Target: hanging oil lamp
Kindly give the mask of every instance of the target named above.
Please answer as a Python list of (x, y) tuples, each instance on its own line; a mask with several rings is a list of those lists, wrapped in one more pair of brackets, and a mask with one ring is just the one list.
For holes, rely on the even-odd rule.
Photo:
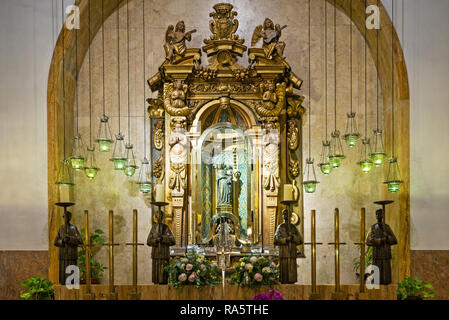
[(329, 163), (330, 149), (330, 142), (328, 141), (323, 141), (322, 148), (321, 161), (319, 165), (320, 169), (323, 174), (328, 175), (330, 174), (332, 170), (332, 166), (330, 162)]
[(59, 204), (64, 204), (73, 203), (73, 189), (74, 185), (70, 167), (68, 159), (63, 159), (58, 169), (57, 182), (56, 180), (57, 202)]
[(148, 177), (150, 172), (150, 168), (149, 161), (145, 158), (144, 158), (141, 163), (141, 167), (139, 175), (138, 183), (140, 187), (140, 192), (146, 194), (150, 193), (151, 189), (151, 181), (149, 181)]
[(387, 155), (384, 150), (383, 141), (382, 130), (378, 129), (377, 129), (373, 131), (374, 146), (372, 151), (369, 155), (375, 166), (378, 167), (383, 165)]
[(360, 134), (358, 133), (356, 120), (355, 118), (356, 114), (354, 112), (347, 114), (346, 132), (343, 138), (344, 138), (345, 141), (348, 147), (353, 148), (356, 144), (359, 138), (360, 138)]
[(387, 181), (384, 182), (384, 184), (387, 184), (389, 192), (394, 193), (398, 192), (400, 188), (400, 184), (404, 181), (401, 180), (399, 166), (398, 162), (396, 157), (391, 159), (390, 158), (387, 177)]
[(132, 177), (135, 173), (135, 172), (138, 167), (136, 164), (136, 161), (135, 156), (133, 150), (133, 145), (132, 145), (128, 143), (125, 147), (126, 147), (126, 155), (127, 161), (125, 167), (124, 172), (127, 177)]
[(97, 166), (96, 164), (94, 148), (92, 147), (88, 147), (87, 150), (87, 162), (86, 160), (87, 165), (84, 169), (86, 176), (91, 180), (93, 180), (96, 176), (98, 172), (100, 170)]
[(371, 170), (373, 166), (373, 162), (369, 156), (370, 152), (370, 140), (368, 139), (364, 139), (363, 138), (362, 143), (361, 159), (358, 163), (363, 173), (369, 173)]
[[(369, 173), (373, 166), (373, 162), (370, 157), (371, 151), (370, 139), (367, 138), (368, 134), (368, 101), (367, 78), (367, 44), (365, 40), (364, 46), (364, 138), (362, 141), (362, 145), (360, 161), (358, 163), (363, 173)], [(367, 29), (365, 24), (365, 39), (367, 35)]]
[(114, 169), (117, 170), (124, 170), (127, 162), (126, 153), (126, 149), (125, 144), (124, 137), (120, 132), (116, 137), (116, 141), (114, 147), (113, 155), (111, 159), (110, 159), (114, 164)]
[(80, 134), (77, 134), (73, 139), (72, 150), (72, 154), (70, 158), (71, 165), (73, 169), (79, 171), (84, 169), (84, 164), (86, 160), (86, 157), (84, 152), (85, 148)]
[(347, 118), (345, 135), (343, 137), (346, 143), (349, 148), (353, 148), (357, 142), (360, 137), (360, 133), (358, 131), (356, 120), (356, 114), (353, 110), (353, 35), (352, 28), (353, 30), (352, 17), (352, 0), (350, 0), (350, 30), (349, 28), (350, 36), (350, 95), (350, 113), (347, 114)]
[[(404, 181), (401, 180), (399, 166), (397, 158), (395, 155), (395, 102), (394, 98), (395, 98), (394, 92), (395, 94), (394, 67), (394, 27), (392, 29), (392, 59), (391, 63), (392, 67), (392, 84), (391, 88), (392, 92), (391, 94), (392, 112), (392, 140), (391, 144), (392, 148), (392, 157), (389, 162), (389, 166), (386, 181), (384, 182), (388, 187), (388, 191), (392, 193), (398, 192), (400, 188), (400, 184)], [(394, 4), (394, 0), (392, 0), (392, 25), (394, 26)]]
[(314, 165), (314, 160), (310, 158), (306, 159), (305, 177), (306, 177), (305, 181), (303, 181), (304, 188), (306, 193), (313, 193), (316, 191), (316, 187), (319, 182), (317, 181), (316, 176)]
[(306, 160), (305, 176), (305, 181), (303, 181), (304, 188), (306, 193), (313, 193), (316, 191), (316, 187), (319, 182), (317, 181), (315, 172), (314, 161), (311, 157), (311, 143), (312, 145), (311, 136), (311, 85), (310, 87), (311, 79), (311, 4), (309, 0), (308, 7), (308, 58), (309, 62), (308, 77), (309, 86), (308, 87), (308, 105), (309, 109), (308, 116), (308, 140), (309, 138), (308, 150), (309, 156)]
[(112, 143), (115, 141), (113, 140), (112, 139), (112, 135), (109, 124), (109, 118), (105, 115), (103, 115), (100, 121), (100, 124), (98, 133), (98, 137), (96, 140), (97, 144), (98, 142), (99, 151), (102, 152), (110, 152)]
[(342, 162), (342, 161), (345, 157), (343, 151), (340, 137), (340, 133), (337, 129), (335, 131), (331, 133), (330, 153), (329, 160), (330, 165), (331, 163), (332, 168), (337, 168), (341, 166)]

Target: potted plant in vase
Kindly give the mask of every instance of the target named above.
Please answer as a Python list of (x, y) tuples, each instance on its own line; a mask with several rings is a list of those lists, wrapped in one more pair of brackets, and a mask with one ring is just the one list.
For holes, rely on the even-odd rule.
[(432, 285), (428, 283), (423, 282), (416, 278), (406, 278), (398, 284), (397, 295), (397, 300), (421, 300), (431, 298), (435, 296), (434, 289)]
[[(365, 264), (364, 269), (365, 271), (368, 266), (373, 264), (373, 247), (369, 246), (368, 245), (365, 251)], [(353, 270), (356, 275), (357, 279), (360, 279), (360, 256), (354, 261), (353, 266)], [(365, 281), (370, 274), (369, 273), (365, 273), (364, 276)], [(356, 245), (359, 247), (360, 247), (360, 245)]]
[[(90, 254), (91, 284), (100, 284), (102, 280), (104, 271), (108, 269), (95, 259), (96, 255), (101, 248), (105, 241), (103, 237), (104, 232), (100, 229), (96, 229), (90, 236), (90, 243), (91, 247)], [(78, 255), (78, 265), (80, 272), (80, 284), (86, 284), (86, 249), (84, 246), (79, 248)], [(85, 237), (85, 232), (84, 227), (81, 231), (81, 235), (84, 240)]]
[(20, 298), (27, 300), (54, 300), (54, 289), (52, 288), (53, 284), (52, 282), (48, 280), (41, 276), (33, 276), (21, 283), (22, 286), (26, 287), (27, 290), (20, 293)]

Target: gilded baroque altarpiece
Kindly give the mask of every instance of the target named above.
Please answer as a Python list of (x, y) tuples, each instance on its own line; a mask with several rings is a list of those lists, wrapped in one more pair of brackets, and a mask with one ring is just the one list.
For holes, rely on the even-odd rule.
[[(281, 221), (282, 184), (293, 184), (295, 197), (298, 202), (291, 221), (300, 227), (303, 207), (301, 194), (302, 164), (301, 120), (304, 110), (301, 104), (304, 97), (294, 93), (294, 89), (300, 89), (302, 81), (294, 74), (283, 55), (285, 43), (280, 40), (285, 26), (276, 25), (268, 18), (255, 28), (251, 41), (251, 49), (244, 45), (245, 40), (236, 34), (239, 24), (231, 4), (220, 3), (214, 6), (209, 23), (211, 34), (202, 48), (188, 48), (189, 41), (195, 36), (196, 29), (187, 29), (183, 21), (167, 28), (164, 47), (166, 56), (157, 73), (147, 81), (151, 91), (157, 92), (157, 98), (148, 99), (152, 131), (152, 180), (165, 186), (166, 199), (169, 204), (167, 211), (167, 220), (175, 235), (177, 248), (188, 245), (213, 246), (220, 228), (219, 219), (228, 219), (233, 242), (246, 250), (254, 247), (273, 248), (274, 229)], [(239, 61), (246, 52), (249, 60), (248, 67), (240, 66)], [(202, 65), (201, 58), (203, 53), (207, 56), (208, 66)], [(262, 47), (255, 47), (260, 40)]]

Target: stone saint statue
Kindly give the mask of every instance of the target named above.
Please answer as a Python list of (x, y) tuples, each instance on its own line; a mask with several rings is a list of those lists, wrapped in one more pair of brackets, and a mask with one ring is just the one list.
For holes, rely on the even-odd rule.
[(176, 243), (175, 239), (171, 231), (168, 226), (163, 222), (164, 218), (164, 212), (160, 211), (158, 213), (158, 223), (153, 225), (147, 240), (147, 245), (152, 247), (152, 280), (154, 284), (168, 284), (168, 273), (164, 269), (166, 262), (168, 262), (170, 257), (170, 253), (169, 251), (170, 247)]
[(280, 261), (280, 282), (283, 284), (292, 284), (297, 282), (297, 264), (296, 260), (297, 256), (296, 246), (302, 244), (303, 240), (301, 235), (295, 226), (290, 223), (290, 217), (289, 210), (285, 209), (283, 211), (284, 222), (277, 227), (274, 238), (274, 244), (280, 247), (279, 257)]
[(232, 205), (232, 186), (233, 180), (232, 167), (225, 165), (219, 165), (217, 172), (217, 206), (224, 205)]
[(397, 240), (388, 224), (384, 224), (383, 219), (384, 214), (382, 209), (378, 209), (376, 212), (376, 215), (378, 222), (372, 226), (366, 241), (367, 245), (373, 247), (373, 264), (379, 268), (380, 276), (380, 284), (390, 284), (392, 280), (391, 279), (391, 263), (390, 261), (392, 257), (391, 250), (391, 246), (397, 244)]
[(76, 226), (71, 224), (70, 223), (72, 215), (70, 211), (66, 211), (64, 215), (65, 224), (61, 226), (56, 237), (54, 241), (55, 246), (59, 247), (59, 283), (65, 286), (66, 282), (66, 268), (71, 265), (78, 265), (78, 246), (84, 243), (83, 242), (82, 238)]

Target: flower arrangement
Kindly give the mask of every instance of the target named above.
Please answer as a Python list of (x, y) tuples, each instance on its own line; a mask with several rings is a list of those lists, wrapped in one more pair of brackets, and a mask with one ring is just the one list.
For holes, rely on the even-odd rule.
[(248, 287), (252, 288), (264, 285), (272, 286), (279, 283), (279, 268), (271, 259), (261, 256), (256, 256), (252, 255), (252, 256), (241, 258), (239, 263), (234, 266), (234, 271), (230, 278), (231, 283), (244, 287)]
[(253, 300), (285, 300), (281, 293), (282, 292), (280, 292), (276, 290), (271, 290), (268, 292), (268, 296), (265, 292), (255, 295), (252, 299)]
[(189, 250), (184, 256), (183, 258), (172, 259), (168, 265), (165, 268), (169, 275), (169, 283), (176, 288), (180, 288), (186, 285), (194, 285), (197, 287), (208, 285), (212, 287), (220, 283), (220, 276), (218, 267), (209, 261), (202, 255), (197, 253), (193, 250)]

